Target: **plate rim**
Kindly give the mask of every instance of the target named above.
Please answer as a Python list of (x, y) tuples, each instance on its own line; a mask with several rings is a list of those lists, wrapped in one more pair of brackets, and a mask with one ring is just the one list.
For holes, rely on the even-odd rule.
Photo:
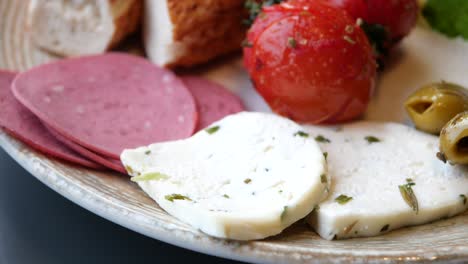
[[(127, 216), (133, 214), (138, 217), (138, 213), (131, 211), (124, 207), (110, 203), (100, 196), (88, 191), (80, 186), (73, 184), (66, 176), (50, 167), (46, 162), (49, 158), (26, 146), (0, 129), (0, 145), (10, 157), (34, 177), (54, 191), (70, 201), (91, 212), (111, 222), (150, 238), (189, 250), (221, 258), (254, 263), (293, 263), (320, 263), (324, 261), (338, 263), (359, 263), (363, 262), (376, 263), (386, 262), (391, 263), (404, 261), (421, 262), (433, 261), (447, 263), (460, 263), (468, 260), (468, 246), (459, 249), (455, 254), (451, 254), (453, 247), (447, 247), (446, 254), (440, 254), (431, 256), (416, 252), (412, 255), (398, 255), (392, 254), (386, 255), (368, 254), (370, 255), (343, 253), (336, 253), (300, 252), (291, 258), (284, 252), (274, 252), (263, 249), (250, 250), (255, 245), (250, 245), (249, 242), (240, 242), (213, 238), (203, 234), (199, 235), (195, 233), (181, 230), (185, 236), (175, 236), (170, 230), (160, 231), (162, 227), (149, 229), (136, 221), (132, 225)], [(71, 184), (79, 190), (73, 191), (69, 188), (61, 188)], [(28, 153), (35, 155), (34, 159), (26, 157)], [(91, 197), (83, 199), (80, 195), (86, 194)], [(120, 214), (123, 210), (126, 214)], [(200, 239), (206, 240), (200, 242)]]
[[(290, 245), (282, 245), (283, 248), (259, 241), (242, 243), (213, 238), (193, 230), (170, 229), (164, 222), (160, 221), (149, 224), (144, 221), (139, 222), (131, 220), (144, 215), (120, 204), (114, 203), (102, 193), (95, 193), (86, 186), (77, 185), (73, 178), (58, 170), (50, 164), (51, 159), (35, 151), (3, 132), (0, 127), (0, 145), (11, 158), (38, 180), (65, 198), (85, 209), (111, 222), (148, 237), (179, 247), (209, 255), (234, 260), (258, 263), (319, 263), (323, 262), (346, 263), (356, 262), (379, 263), (384, 261), (390, 263), (407, 261), (414, 262), (426, 262), (434, 260), (432, 256), (436, 256), (435, 262), (450, 263), (468, 262), (468, 245), (458, 246), (451, 245), (437, 248), (436, 254), (429, 255), (427, 251), (420, 249), (415, 252), (403, 251), (399, 253), (393, 250), (391, 254), (383, 255), (383, 251), (369, 250), (360, 253), (348, 249), (340, 251), (325, 251), (301, 249), (293, 252), (286, 250)], [(51, 58), (46, 55), (31, 51), (32, 43), (18, 31), (24, 24), (25, 13), (21, 9), (28, 1), (0, 0), (0, 7), (3, 7), (12, 14), (7, 20), (10, 26), (14, 25), (16, 32), (12, 29), (9, 36), (3, 39), (20, 44), (21, 51), (7, 55), (0, 53), (0, 63), (9, 68), (23, 70), (32, 66), (36, 63), (46, 61)], [(0, 41), (0, 46), (7, 50), (11, 49), (11, 42)]]
[[(170, 240), (168, 234), (162, 233), (157, 238), (156, 236), (158, 235), (145, 233), (143, 226), (137, 224), (133, 226), (128, 223), (122, 215), (110, 213), (110, 210), (104, 209), (98, 205), (107, 202), (96, 195), (93, 199), (79, 199), (79, 197), (73, 195), (71, 191), (65, 188), (60, 188), (61, 182), (54, 182), (47, 180), (50, 178), (58, 179), (60, 181), (71, 183), (66, 177), (62, 177), (59, 173), (53, 170), (50, 170), (51, 174), (46, 175), (42, 173), (30, 163), (23, 162), (19, 152), (15, 145), (24, 147), (28, 151), (35, 153), (39, 157), (38, 161), (43, 165), (48, 166), (42, 162), (42, 158), (49, 159), (49, 158), (26, 146), (21, 142), (9, 135), (0, 128), (0, 146), (8, 155), (31, 175), (43, 184), (63, 197), (92, 213), (97, 215), (111, 222), (150, 238), (158, 240), (175, 246), (209, 255), (236, 260), (241, 260), (229, 256), (229, 254), (214, 254), (206, 249), (202, 246), (198, 247), (181, 241)], [(121, 210), (129, 211), (122, 207), (111, 204), (110, 205)], [(86, 190), (80, 187), (75, 185), (75, 187), (80, 189), (80, 191), (86, 192)], [(249, 261), (247, 258), (240, 261)], [(89, 201), (97, 202), (96, 204)]]

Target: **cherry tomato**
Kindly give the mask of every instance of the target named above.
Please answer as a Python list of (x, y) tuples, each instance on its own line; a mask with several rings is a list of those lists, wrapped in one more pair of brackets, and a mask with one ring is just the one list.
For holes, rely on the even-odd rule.
[(337, 122), (346, 121), (357, 117), (365, 111), (375, 82), (376, 74), (376, 66), (371, 47), (363, 31), (345, 11), (316, 1), (312, 4), (292, 3), (288, 2), (281, 5), (287, 15), (277, 17), (260, 26), (256, 25), (258, 19), (254, 24), (253, 28), (259, 27), (263, 30), (255, 30), (249, 40), (253, 41), (252, 46), (246, 55), (247, 67), (255, 87), (274, 111), (281, 115), (286, 116), (300, 122), (316, 123), (323, 122)]
[[(416, 24), (419, 9), (417, 0), (327, 0), (327, 2), (333, 6), (345, 9), (355, 19), (361, 18), (366, 22), (370, 24), (379, 24), (387, 28), (392, 42), (397, 42), (407, 35)], [(293, 1), (313, 2), (318, 0), (290, 0)]]
[(374, 24), (380, 24), (388, 28), (393, 41), (397, 42), (409, 34), (411, 30), (415, 25), (417, 20), (419, 9), (417, 0), (367, 0), (368, 12), (368, 17), (365, 19), (367, 23)]
[(276, 21), (291, 15), (291, 13), (286, 10), (280, 5), (272, 5), (274, 6), (264, 7), (259, 15), (256, 19), (255, 22), (247, 32), (246, 39), (243, 44), (244, 48), (243, 50), (244, 54), (244, 65), (250, 74), (254, 73), (250, 70), (254, 68), (255, 61), (252, 52), (253, 51), (252, 47), (260, 33), (262, 32), (269, 26)]
[(324, 2), (332, 6), (346, 10), (354, 19), (362, 19), (363, 23), (361, 26), (365, 31), (374, 49), (374, 58), (378, 61), (380, 66), (384, 66), (387, 55), (392, 48), (403, 38), (408, 35), (416, 23), (419, 9), (417, 0), (289, 0), (288, 3), (292, 4), (296, 3), (308, 4), (312, 4), (318, 1)]
[(328, 0), (328, 3), (332, 5), (333, 6), (341, 8), (345, 10), (355, 19), (361, 18), (362, 19), (366, 20), (368, 17), (368, 9), (367, 2), (369, 1), (363, 0)]

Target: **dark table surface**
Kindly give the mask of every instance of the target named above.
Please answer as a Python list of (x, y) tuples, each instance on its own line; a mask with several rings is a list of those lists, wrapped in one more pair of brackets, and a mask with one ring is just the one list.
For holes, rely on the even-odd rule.
[(137, 264), (142, 263), (195, 263), (239, 263), (193, 252), (164, 243), (144, 236), (124, 228), (100, 217), (74, 204), (39, 182), (12, 159), (0, 148), (0, 223), (0, 264), (64, 264), (77, 264), (110, 263), (114, 264), (127, 263)]

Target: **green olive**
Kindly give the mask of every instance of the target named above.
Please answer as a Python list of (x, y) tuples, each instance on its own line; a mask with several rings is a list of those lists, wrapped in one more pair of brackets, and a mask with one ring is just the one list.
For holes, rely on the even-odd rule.
[(458, 114), (444, 126), (440, 134), (439, 141), (440, 139), (440, 153), (438, 153), (438, 157), (444, 161), (448, 161), (452, 164), (468, 164), (468, 111)]
[(421, 88), (408, 97), (405, 103), (405, 108), (416, 127), (421, 130), (429, 133), (438, 134), (444, 125), (456, 115), (461, 112), (468, 110), (468, 91), (464, 88), (455, 84), (444, 82), (432, 83)]

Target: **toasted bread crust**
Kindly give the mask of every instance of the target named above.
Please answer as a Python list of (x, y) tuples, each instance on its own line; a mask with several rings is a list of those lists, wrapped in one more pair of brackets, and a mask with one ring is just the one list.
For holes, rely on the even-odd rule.
[(113, 16), (114, 20), (115, 30), (113, 37), (108, 46), (108, 50), (114, 47), (122, 40), (127, 36), (132, 33), (136, 31), (139, 27), (141, 23), (142, 12), (143, 4), (143, 0), (110, 0), (111, 8), (111, 12)]
[(183, 56), (179, 57), (177, 61), (171, 63), (169, 66), (191, 66), (197, 64), (206, 62), (213, 58), (239, 49), (241, 43), (244, 38), (246, 29), (242, 24), (242, 20), (244, 13), (244, 0), (195, 0), (191, 1), (171, 0), (167, 0), (171, 21), (174, 26), (173, 36), (175, 41), (183, 44), (185, 51)]

